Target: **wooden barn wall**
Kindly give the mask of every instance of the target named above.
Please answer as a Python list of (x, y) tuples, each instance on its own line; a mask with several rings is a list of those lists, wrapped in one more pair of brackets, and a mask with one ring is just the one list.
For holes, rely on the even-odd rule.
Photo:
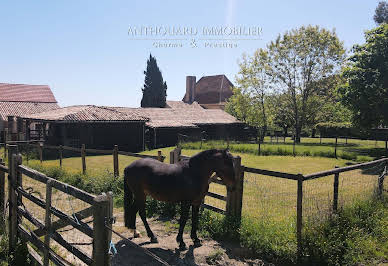
[[(204, 137), (209, 140), (216, 139), (225, 139), (229, 138), (231, 140), (243, 140), (247, 139), (251, 136), (251, 132), (247, 132), (245, 124), (215, 124), (211, 125), (201, 125), (196, 128), (178, 128), (174, 127), (168, 128), (147, 128), (145, 136), (146, 145), (148, 149), (152, 149), (171, 146), (175, 146), (178, 142), (178, 134), (182, 134), (188, 137), (182, 137), (182, 141), (199, 141), (201, 138), (201, 134), (203, 131), (205, 132)], [(154, 136), (156, 131), (156, 137)]]
[(52, 124), (50, 128), (50, 133), (48, 137), (47, 142), (52, 145), (64, 145), (76, 147), (80, 147), (84, 143), (87, 148), (106, 149), (113, 149), (114, 145), (119, 145), (119, 150), (126, 151), (130, 151), (135, 152), (143, 150), (143, 137), (144, 123), (139, 123), (133, 122), (131, 123), (85, 123), (63, 124)]
[[(148, 149), (151, 149), (171, 146), (175, 146), (178, 142), (178, 134), (186, 135), (189, 139), (199, 140), (200, 138), (201, 130), (198, 128), (180, 128), (172, 127), (170, 128), (148, 128), (146, 135), (146, 145)], [(156, 131), (156, 137), (154, 136)], [(156, 145), (155, 143), (156, 140)]]
[(238, 140), (244, 140), (248, 138), (250, 134), (246, 134), (248, 133), (246, 129), (245, 130), (246, 125), (244, 124), (213, 124), (211, 125), (199, 125), (200, 129), (205, 132), (205, 138), (211, 140), (223, 139)]

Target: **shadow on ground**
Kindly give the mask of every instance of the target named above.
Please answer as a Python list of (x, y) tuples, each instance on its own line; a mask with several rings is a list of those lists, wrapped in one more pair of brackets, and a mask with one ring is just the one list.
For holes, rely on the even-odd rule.
[[(112, 266), (142, 265), (164, 265), (146, 254), (142, 251), (130, 245), (125, 241), (121, 240), (116, 245), (117, 251), (118, 253), (113, 257), (112, 262)], [(172, 250), (161, 248), (147, 248), (151, 252), (167, 262), (168, 264), (173, 265), (202, 265), (196, 263), (194, 257), (194, 247), (192, 244), (185, 253), (183, 257), (181, 257), (181, 253), (178, 249)], [(144, 244), (148, 244), (146, 241)]]

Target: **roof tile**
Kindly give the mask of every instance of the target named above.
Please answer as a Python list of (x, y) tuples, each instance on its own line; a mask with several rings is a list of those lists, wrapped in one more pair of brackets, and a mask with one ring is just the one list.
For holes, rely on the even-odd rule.
[(49, 86), (47, 85), (38, 85), (18, 84), (0, 83), (0, 101), (23, 102), (51, 103), (57, 103), (57, 102)]

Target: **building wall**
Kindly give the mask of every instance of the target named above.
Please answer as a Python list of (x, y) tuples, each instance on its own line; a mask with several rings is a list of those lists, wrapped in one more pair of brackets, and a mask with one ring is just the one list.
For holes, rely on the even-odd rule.
[(132, 122), (128, 123), (89, 123), (53, 124), (50, 126), (49, 135), (47, 138), (47, 142), (52, 145), (64, 145), (68, 146), (79, 147), (83, 144), (85, 144), (87, 148), (104, 149), (113, 149), (114, 145), (118, 145), (119, 150), (126, 151), (137, 152), (143, 150), (144, 139), (143, 134), (144, 126), (144, 122)]
[[(200, 140), (201, 132), (200, 128), (184, 128), (172, 127), (170, 128), (147, 128), (146, 139), (146, 145), (148, 149), (152, 149), (164, 147), (175, 146), (178, 142), (178, 133), (187, 136), (189, 140), (193, 141), (194, 140)], [(183, 141), (186, 138), (181, 137)]]

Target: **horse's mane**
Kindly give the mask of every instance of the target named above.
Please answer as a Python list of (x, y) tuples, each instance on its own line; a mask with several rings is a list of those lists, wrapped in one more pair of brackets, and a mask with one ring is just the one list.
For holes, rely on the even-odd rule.
[(204, 160), (209, 159), (214, 153), (218, 152), (222, 152), (222, 150), (218, 149), (209, 149), (211, 150), (206, 150), (198, 153), (190, 158), (189, 160), (189, 164), (191, 167), (195, 166), (200, 162)]

